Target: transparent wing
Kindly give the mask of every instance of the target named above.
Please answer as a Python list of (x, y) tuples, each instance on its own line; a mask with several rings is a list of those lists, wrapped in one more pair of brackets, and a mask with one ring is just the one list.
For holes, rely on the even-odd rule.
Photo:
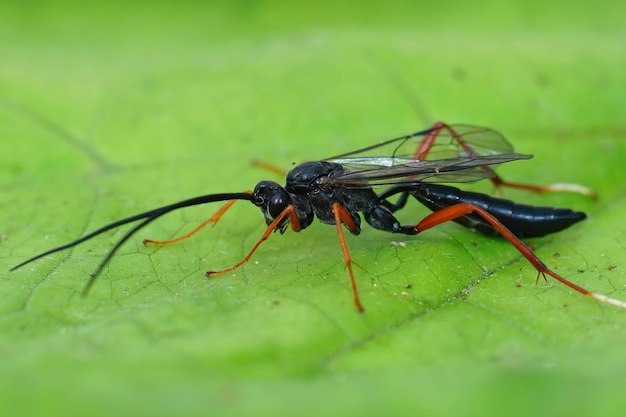
[(428, 159), (447, 159), (459, 157), (507, 154), (513, 153), (513, 147), (500, 133), (488, 128), (468, 125), (449, 125), (444, 129), (437, 127), (389, 140), (351, 152), (327, 158), (325, 160), (342, 164), (358, 162), (361, 158), (366, 158), (367, 163), (386, 165), (402, 164), (404, 159), (427, 159), (415, 154), (425, 137), (436, 130), (440, 130), (428, 152)]
[[(449, 183), (470, 182), (494, 176), (493, 166), (499, 164), (512, 161), (531, 158), (533, 156), (514, 153), (512, 145), (499, 133), (489, 128), (467, 125), (451, 125), (443, 127), (440, 126), (382, 142), (375, 145), (325, 159), (327, 161), (341, 164), (345, 169), (328, 178), (327, 183), (350, 187), (361, 187), (396, 184), (415, 181)], [(430, 142), (424, 147), (425, 140)], [(488, 165), (492, 169), (484, 169)]]
[(365, 157), (341, 158), (343, 169), (326, 178), (324, 184), (355, 188), (416, 182), (447, 183), (471, 182), (494, 176), (494, 172), (483, 167), (519, 160), (530, 159), (532, 155), (511, 153), (497, 155), (471, 156), (434, 160), (426, 160), (392, 157)]

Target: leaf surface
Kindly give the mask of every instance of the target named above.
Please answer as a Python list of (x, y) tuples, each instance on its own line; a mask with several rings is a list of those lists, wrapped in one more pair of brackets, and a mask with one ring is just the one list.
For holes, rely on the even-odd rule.
[[(242, 258), (265, 230), (260, 212), (243, 201), (235, 205), (216, 226), (174, 246), (142, 247), (142, 238), (167, 239), (186, 233), (220, 208), (216, 205), (175, 212), (141, 231), (115, 256), (86, 299), (80, 295), (87, 278), (122, 233), (114, 231), (10, 273), (10, 266), (121, 218), (197, 195), (248, 190), (261, 179), (281, 180), (250, 163), (256, 158), (289, 170), (292, 163), (335, 155), (424, 128), (438, 120), (486, 125), (504, 133), (519, 152), (536, 154), (533, 160), (506, 164), (497, 171), (508, 180), (534, 183), (573, 182), (598, 190), (599, 202), (569, 194), (535, 195), (505, 189), (505, 197), (530, 204), (568, 207), (587, 212), (589, 219), (561, 233), (530, 241), (538, 255), (556, 271), (586, 288), (624, 300), (626, 279), (625, 67), (623, 5), (525, 2), (474, 7), (462, 2), (427, 7), (391, 2), (382, 9), (371, 5), (297, 6), (275, 1), (235, 5), (228, 2), (143, 5), (110, 2), (99, 4), (8, 3), (0, 6), (0, 96), (1, 179), (0, 340), (0, 414), (7, 415), (548, 415), (624, 415), (626, 313), (594, 302), (553, 281), (535, 283), (536, 272), (505, 240), (485, 237), (450, 223), (409, 239), (365, 228), (359, 237), (348, 237), (366, 315), (356, 313), (334, 228), (316, 223), (301, 233), (273, 234), (244, 268), (206, 281), (204, 271), (229, 267)], [(407, 224), (416, 223), (428, 212), (413, 201), (399, 216)], [(491, 193), (489, 183), (469, 187)]]

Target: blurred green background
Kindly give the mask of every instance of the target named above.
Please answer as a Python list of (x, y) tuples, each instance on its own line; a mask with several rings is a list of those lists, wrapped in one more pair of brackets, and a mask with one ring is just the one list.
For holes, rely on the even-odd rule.
[[(578, 182), (598, 190), (599, 202), (569, 194), (538, 195), (506, 190), (505, 197), (528, 203), (569, 207), (588, 212), (590, 219), (564, 232), (532, 242), (537, 254), (565, 277), (592, 290), (626, 300), (626, 189), (625, 50), (626, 6), (621, 1), (577, 2), (356, 2), (301, 4), (278, 1), (212, 2), (0, 2), (0, 297), (0, 415), (233, 415), (338, 415), (623, 416), (626, 412), (626, 312), (584, 298), (551, 281), (534, 286), (535, 270), (506, 243), (449, 224), (408, 240), (406, 248), (389, 245), (397, 237), (369, 229), (349, 239), (366, 314), (356, 315), (334, 230), (318, 223), (303, 232), (272, 236), (248, 265), (235, 273), (206, 281), (204, 271), (231, 266), (241, 258), (265, 229), (259, 210), (240, 202), (214, 228), (174, 247), (143, 248), (141, 238), (163, 239), (184, 233), (212, 214), (218, 206), (188, 209), (153, 224), (120, 251), (86, 299), (79, 296), (85, 281), (120, 234), (115, 232), (8, 274), (11, 265), (119, 218), (197, 195), (248, 189), (262, 179), (279, 179), (249, 163), (256, 157), (288, 169), (293, 162), (319, 159), (425, 128), (437, 120), (484, 125), (503, 132), (519, 152), (536, 154), (534, 160), (503, 165), (499, 171), (508, 180), (538, 183)], [(412, 224), (428, 213), (413, 202), (400, 217)], [(489, 183), (471, 187), (491, 192)]]

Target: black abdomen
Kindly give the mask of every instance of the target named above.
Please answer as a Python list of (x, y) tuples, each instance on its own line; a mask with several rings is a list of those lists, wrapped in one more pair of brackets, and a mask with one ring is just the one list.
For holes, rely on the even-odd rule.
[[(520, 238), (529, 237), (539, 237), (560, 231), (586, 218), (586, 214), (582, 212), (576, 212), (570, 209), (547, 207), (540, 207), (516, 203), (512, 201), (493, 197), (479, 193), (464, 191), (448, 186), (422, 183), (418, 189), (410, 192), (415, 198), (429, 208), (434, 211), (460, 203), (471, 203), (483, 209), (493, 215), (512, 232)], [(489, 235), (495, 235), (500, 234), (484, 219), (478, 215), (469, 214), (454, 220), (458, 223)]]

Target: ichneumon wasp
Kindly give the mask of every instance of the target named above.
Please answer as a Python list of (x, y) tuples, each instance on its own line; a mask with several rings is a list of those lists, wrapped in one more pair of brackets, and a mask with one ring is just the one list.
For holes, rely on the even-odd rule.
[[(603, 302), (626, 308), (625, 302), (586, 290), (549, 269), (521, 240), (558, 232), (586, 218), (586, 214), (568, 209), (525, 205), (479, 193), (463, 191), (442, 183), (461, 183), (488, 179), (497, 187), (513, 187), (537, 192), (572, 191), (596, 198), (592, 190), (576, 184), (555, 184), (544, 186), (507, 182), (495, 173), (494, 167), (499, 164), (532, 158), (532, 155), (514, 153), (512, 146), (496, 131), (482, 127), (436, 123), (431, 128), (354, 151), (318, 161), (300, 163), (287, 173), (285, 187), (273, 181), (260, 181), (252, 191), (204, 195), (162, 207), (111, 223), (74, 241), (37, 255), (12, 268), (14, 270), (50, 254), (75, 246), (109, 230), (130, 223), (140, 221), (115, 244), (91, 276), (84, 289), (86, 295), (102, 270), (122, 245), (142, 228), (169, 212), (187, 207), (215, 202), (227, 201), (216, 213), (186, 235), (167, 241), (144, 240), (144, 244), (169, 244), (188, 238), (210, 223), (215, 224), (237, 200), (249, 201), (261, 209), (268, 228), (245, 257), (230, 268), (206, 272), (207, 276), (235, 270), (248, 261), (260, 245), (274, 232), (284, 233), (289, 227), (296, 232), (303, 230), (316, 218), (323, 223), (336, 226), (343, 257), (350, 276), (355, 306), (360, 312), (364, 311), (359, 298), (350, 255), (343, 233), (343, 226), (355, 236), (361, 232), (361, 215), (372, 228), (397, 234), (414, 235), (451, 220), (487, 234), (504, 236), (538, 271), (537, 278), (548, 275), (578, 292)], [(434, 211), (416, 225), (402, 225), (393, 214), (405, 206), (410, 196)], [(380, 192), (375, 192), (375, 187), (386, 187)], [(396, 196), (395, 203), (389, 199)]]

